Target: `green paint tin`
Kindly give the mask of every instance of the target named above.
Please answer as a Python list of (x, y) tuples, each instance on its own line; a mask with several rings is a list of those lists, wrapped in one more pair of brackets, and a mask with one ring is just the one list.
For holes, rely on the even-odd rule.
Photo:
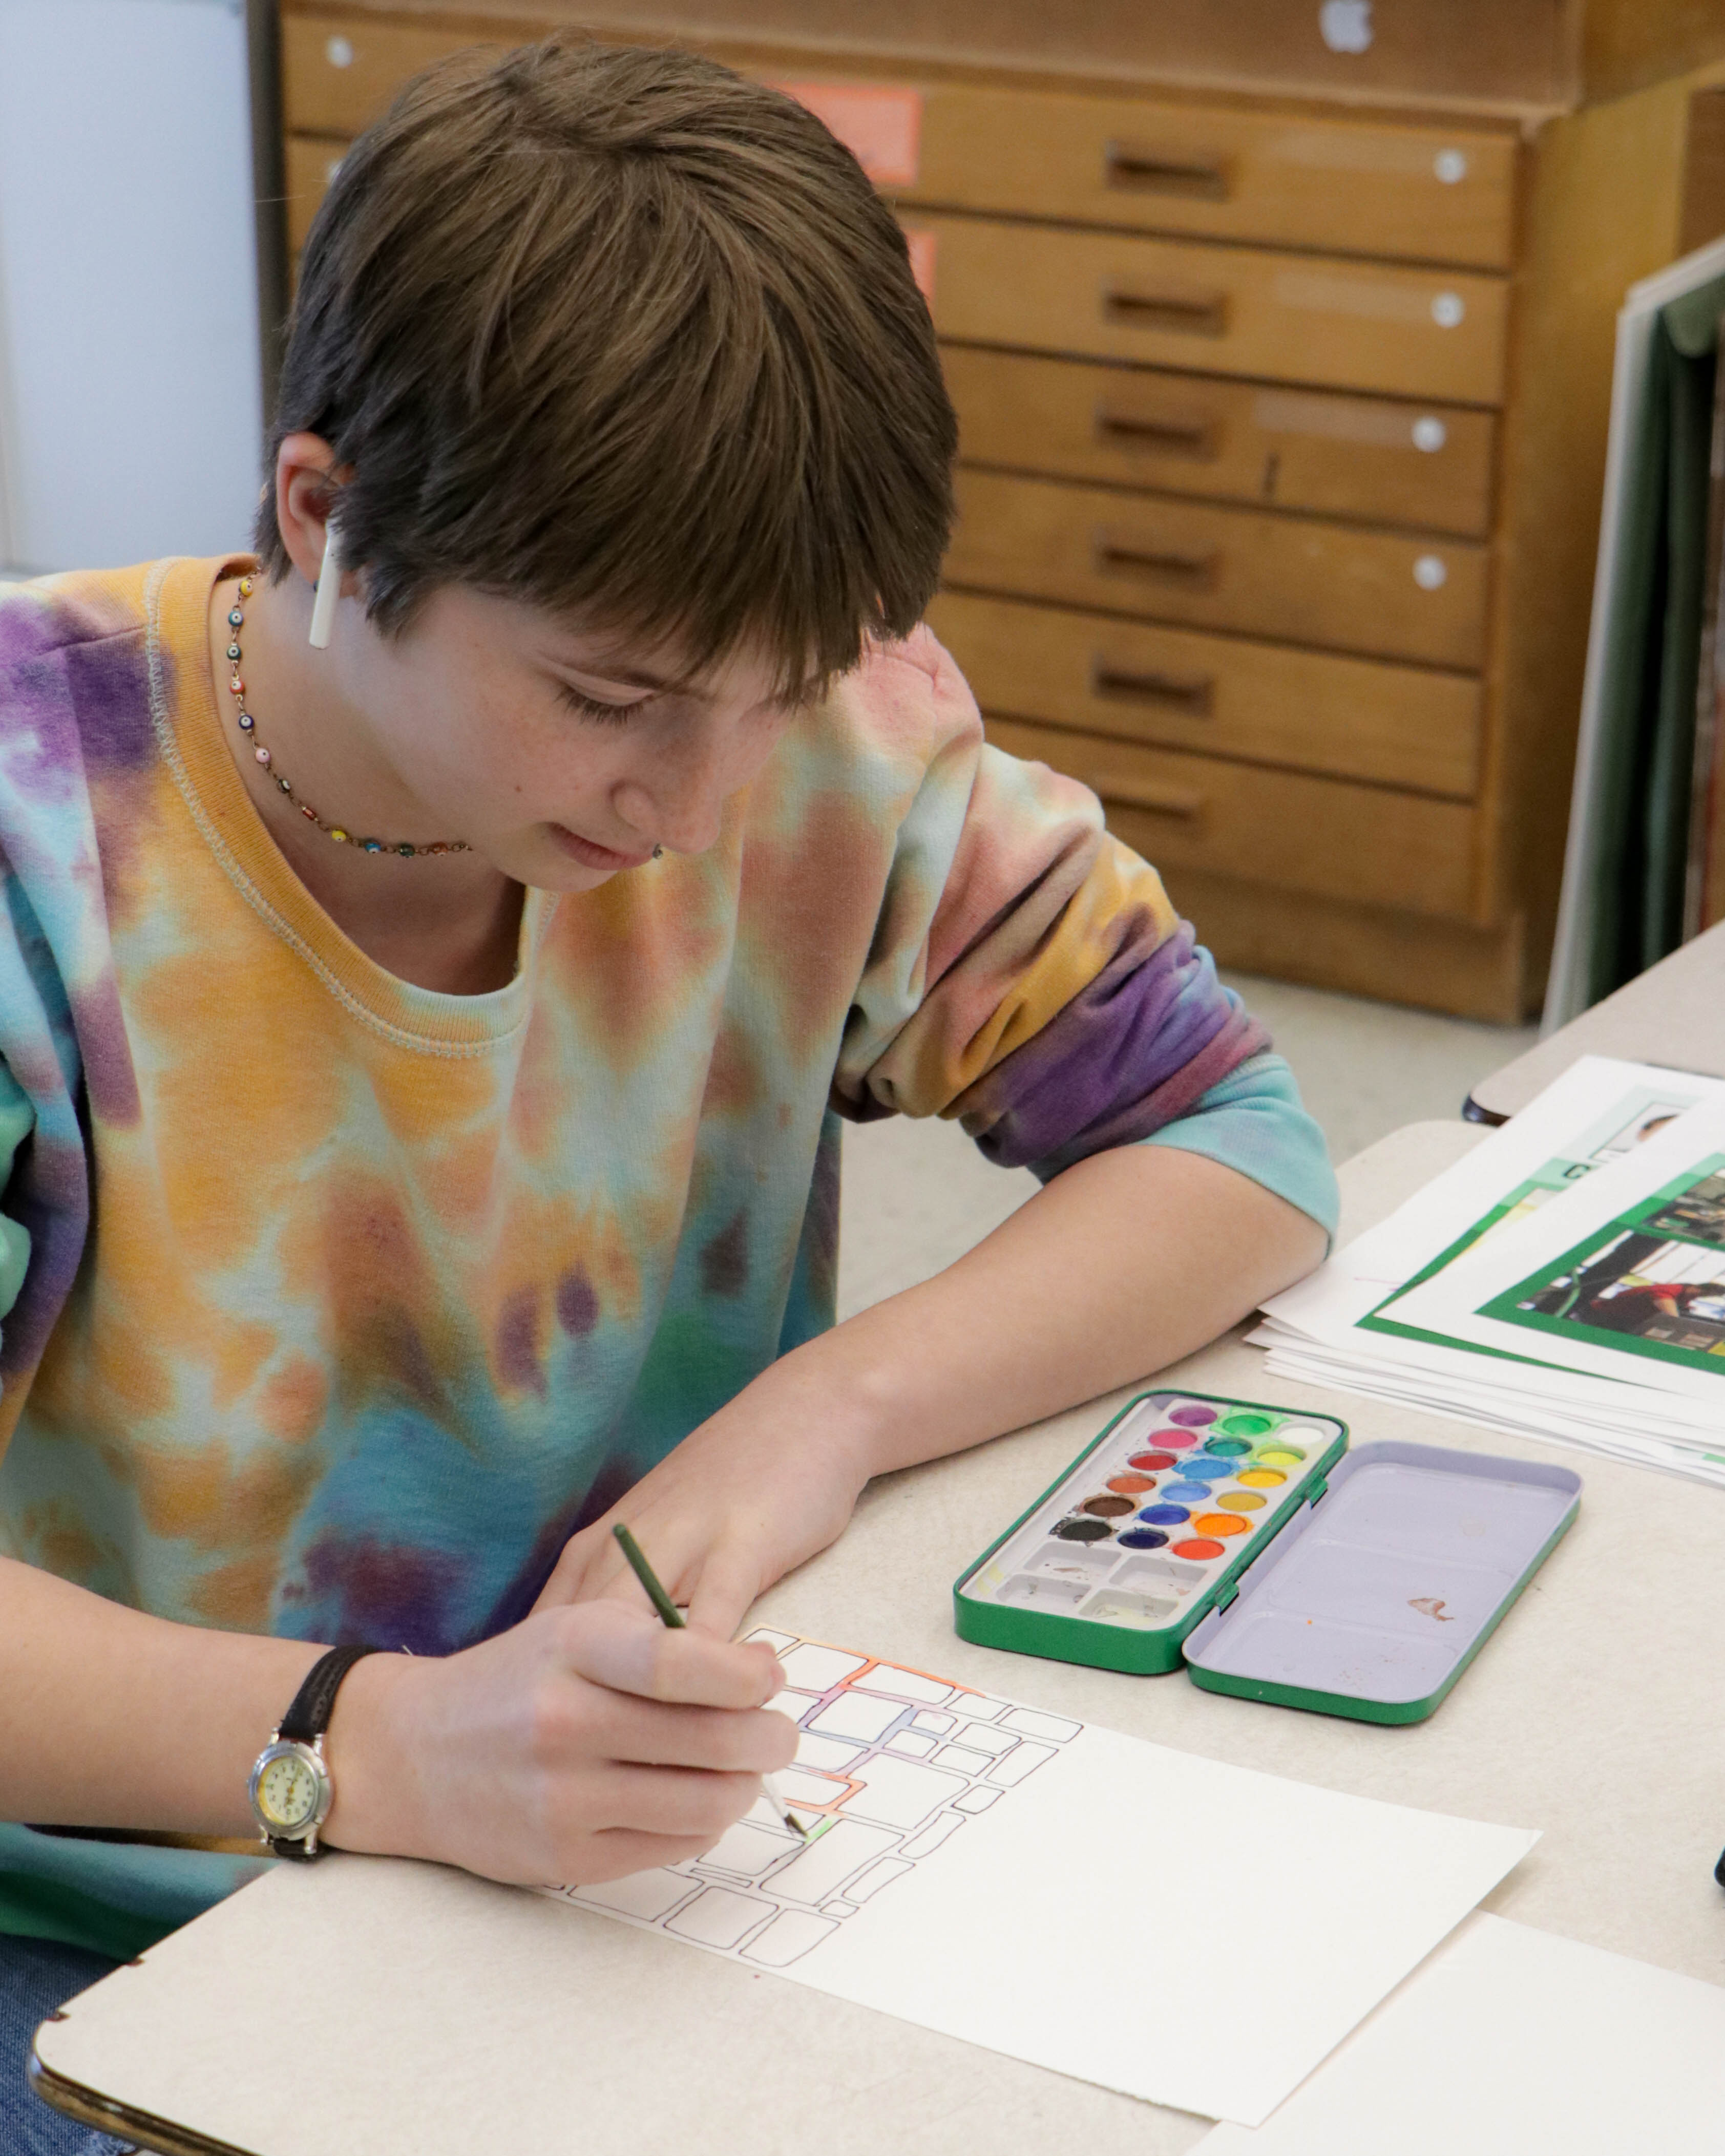
[(953, 1589), (957, 1633), (982, 1645), (1132, 1673), (1154, 1674), (1181, 1667), (1183, 1641), (1205, 1617), (1232, 1599), (1241, 1575), (1299, 1512), (1316, 1500), (1348, 1445), (1347, 1425), (1327, 1415), (1174, 1390), (1147, 1391), (1131, 1401), (1064, 1473), (962, 1576)]
[(1379, 1440), (1350, 1448), (1346, 1424), (1322, 1414), (1165, 1390), (1141, 1394), (954, 1584), (955, 1621), (961, 1637), (987, 1645), (1137, 1675), (1186, 1669), (1200, 1689), (1387, 1725), (1419, 1722), (1435, 1711), (1568, 1531), (1579, 1508), (1580, 1478), (1569, 1468), (1453, 1449)]

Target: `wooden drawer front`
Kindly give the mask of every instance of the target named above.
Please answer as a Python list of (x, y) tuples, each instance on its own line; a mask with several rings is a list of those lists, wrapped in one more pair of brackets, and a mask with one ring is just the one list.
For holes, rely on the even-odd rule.
[(484, 41), (506, 46), (519, 40), (503, 32), (488, 40), (473, 33), (379, 21), (363, 16), (320, 18), (286, 14), (280, 23), (284, 123), (288, 131), (353, 137), (385, 110), (407, 79), (434, 61)]
[(926, 91), (915, 182), (892, 190), (904, 199), (963, 208), (1490, 269), (1508, 267), (1512, 249), (1516, 147), (1510, 136), (1328, 118), (1296, 118), (1218, 107), (954, 85)]
[(1468, 918), (1473, 811), (1463, 806), (1323, 778), (1268, 770), (990, 718), (988, 737), (1009, 753), (1046, 762), (1091, 786), (1104, 800), (1111, 829), (1152, 862), (1172, 872), (1184, 868), (1220, 873), (1255, 883), (1439, 916)]
[(303, 248), (310, 227), (340, 164), (347, 144), (322, 138), (289, 136), (285, 145), (286, 215), (290, 254), (296, 256)]
[(1495, 418), (1489, 413), (1323, 392), (1264, 388), (1203, 375), (1142, 371), (950, 345), (942, 353), (947, 382), (960, 418), (961, 455), (973, 462), (1476, 536), (1488, 531)]
[(1055, 608), (943, 591), (929, 608), (928, 622), (947, 645), (985, 711), (1106, 737), (1468, 798), (1476, 785), (1482, 696), (1477, 682), (1449, 675), (1174, 629), (1106, 621)]
[(1256, 510), (1139, 496), (1059, 480), (965, 470), (956, 475), (959, 519), (942, 572), (947, 583), (1060, 601), (1142, 618), (1196, 624), (1459, 669), (1480, 665), (1484, 657), (1486, 549), (1475, 542), (1430, 540)]
[(978, 343), (1138, 362), (1159, 366), (1487, 404), (1502, 396), (1507, 286), (1503, 280), (1476, 274), (1363, 264), (1345, 260), (1088, 233), (918, 212), (906, 214), (907, 228), (929, 230), (935, 242), (933, 320), (941, 336)]

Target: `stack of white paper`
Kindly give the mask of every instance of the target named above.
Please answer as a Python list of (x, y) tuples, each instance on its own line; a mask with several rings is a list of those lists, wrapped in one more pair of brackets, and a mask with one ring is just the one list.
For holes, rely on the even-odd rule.
[(1300, 1285), (1269, 1302), (1252, 1340), (1270, 1348), (1269, 1370), (1725, 1485), (1725, 1081), (1592, 1056), (1575, 1065), (1493, 1137)]

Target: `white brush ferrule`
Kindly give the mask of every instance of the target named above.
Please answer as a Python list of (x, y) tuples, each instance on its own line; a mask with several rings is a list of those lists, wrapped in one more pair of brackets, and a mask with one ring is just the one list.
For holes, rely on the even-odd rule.
[(321, 650), (330, 644), (342, 570), (340, 543), (336, 524), (332, 518), (326, 521), (325, 546), (317, 583), (309, 635), (310, 645)]

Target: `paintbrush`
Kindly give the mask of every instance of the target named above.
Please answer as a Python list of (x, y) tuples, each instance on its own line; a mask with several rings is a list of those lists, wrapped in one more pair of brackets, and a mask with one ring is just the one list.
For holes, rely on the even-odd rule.
[[(627, 1526), (618, 1522), (614, 1527), (614, 1535), (630, 1567), (664, 1624), (671, 1629), (685, 1629), (685, 1620), (665, 1590)], [(784, 1825), (806, 1842), (809, 1832), (788, 1808), (769, 1774), (763, 1773), (761, 1778), (767, 1799)]]

